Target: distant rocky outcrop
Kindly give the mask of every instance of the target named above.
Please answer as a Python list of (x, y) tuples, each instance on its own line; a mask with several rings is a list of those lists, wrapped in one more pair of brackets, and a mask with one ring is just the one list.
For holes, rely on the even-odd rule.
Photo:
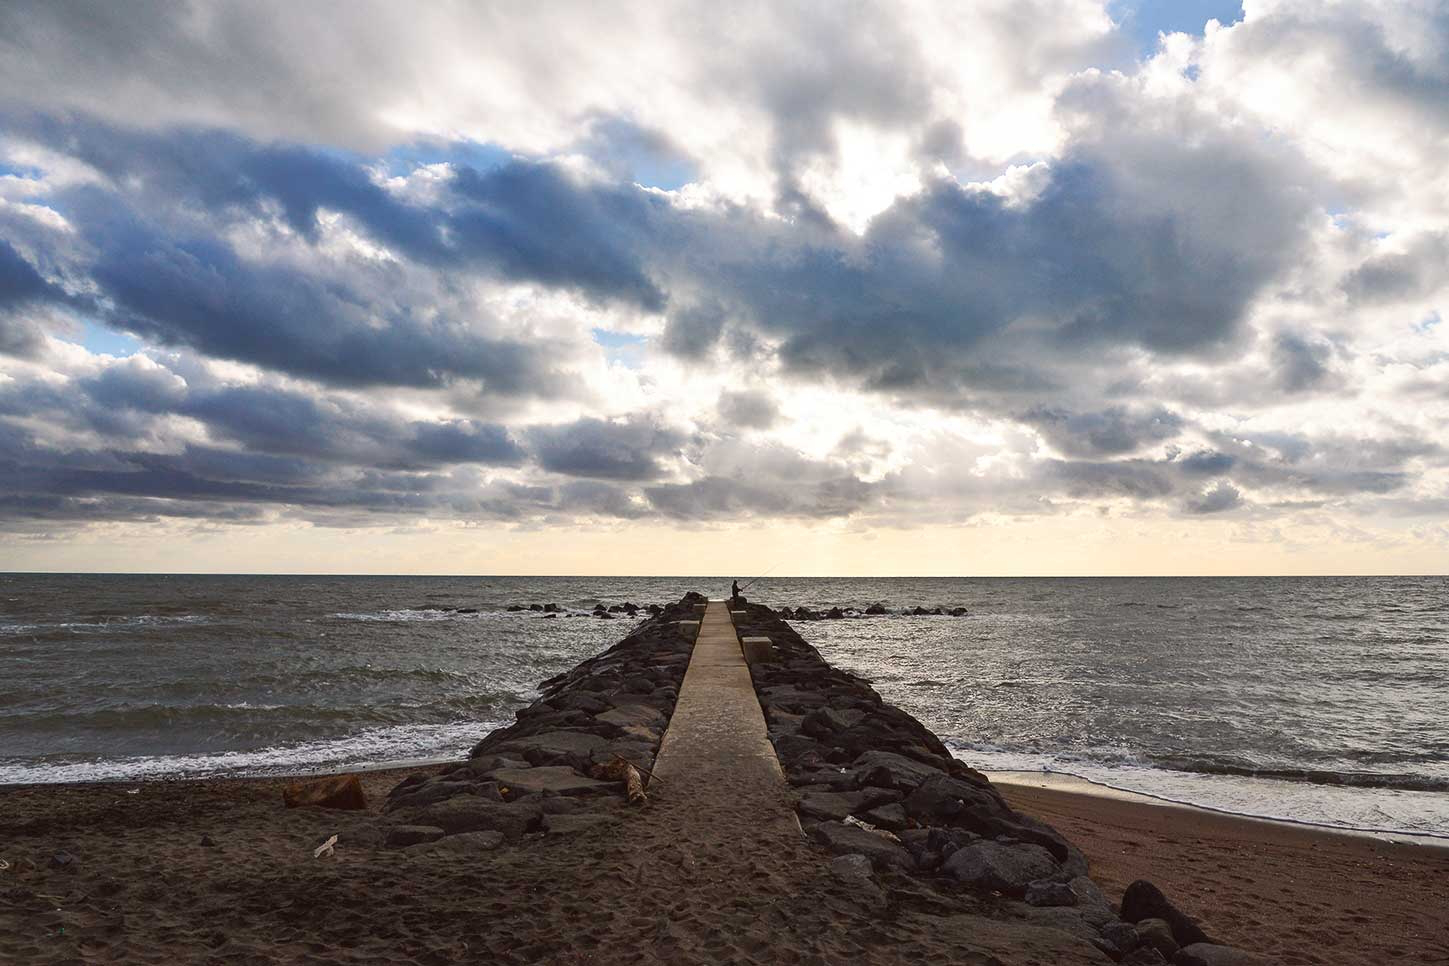
[(940, 616), (961, 617), (970, 616), (968, 609), (961, 606), (945, 607), (939, 606), (928, 608), (920, 606), (906, 607), (894, 612), (877, 601), (860, 610), (852, 606), (817, 609), (802, 605), (798, 607), (785, 606), (774, 612), (780, 619), (788, 621), (810, 621), (847, 619), (886, 616)]

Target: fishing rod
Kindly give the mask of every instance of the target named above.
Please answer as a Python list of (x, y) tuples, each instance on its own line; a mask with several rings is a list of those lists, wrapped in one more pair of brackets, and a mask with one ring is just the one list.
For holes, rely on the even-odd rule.
[(752, 579), (740, 587), (740, 592), (743, 593), (743, 591), (759, 580), (768, 575), (779, 566), (776, 564), (763, 573)]

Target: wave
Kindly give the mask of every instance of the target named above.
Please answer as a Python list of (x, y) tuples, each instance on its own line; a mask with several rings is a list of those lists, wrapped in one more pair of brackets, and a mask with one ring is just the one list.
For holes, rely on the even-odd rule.
[(0, 784), (34, 784), (205, 777), (283, 775), (302, 771), (365, 766), (398, 765), (463, 756), (475, 741), (507, 722), (499, 721), (465, 721), (432, 725), (408, 725), (364, 730), (342, 738), (277, 745), (256, 750), (192, 755), (145, 756), (105, 759), (57, 761), (0, 760)]
[(1260, 767), (1206, 759), (1172, 756), (1153, 756), (1154, 763), (1169, 770), (1320, 785), (1430, 792), (1449, 792), (1449, 779), (1406, 773), (1385, 773), (1304, 768), (1286, 768)]
[(144, 614), (137, 615), (110, 617), (98, 620), (88, 620), (28, 623), (14, 623), (0, 624), (0, 634), (42, 633), (61, 630), (70, 631), (99, 629), (116, 630), (131, 628), (144, 628), (201, 625), (214, 623), (214, 617), (207, 615), (188, 614), (176, 615), (159, 615)]

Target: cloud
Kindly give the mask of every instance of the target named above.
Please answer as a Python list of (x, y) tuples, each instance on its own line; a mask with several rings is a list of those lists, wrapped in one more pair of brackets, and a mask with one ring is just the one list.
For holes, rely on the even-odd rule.
[(1059, 451), (1075, 456), (1094, 457), (1132, 453), (1145, 446), (1170, 440), (1182, 431), (1185, 422), (1177, 414), (1163, 409), (1151, 411), (1133, 412), (1123, 407), (1114, 407), (1102, 411), (1086, 413), (1074, 413), (1042, 408), (1034, 409), (1026, 414), (1025, 421), (1034, 425)]
[(1188, 513), (1198, 515), (1212, 514), (1230, 511), (1239, 508), (1242, 504), (1241, 492), (1229, 482), (1220, 481), (1196, 497), (1190, 498), (1184, 506)]
[(644, 415), (614, 422), (587, 417), (569, 424), (533, 427), (528, 434), (528, 439), (543, 469), (556, 473), (597, 479), (640, 481), (658, 479), (666, 473), (665, 462), (676, 456), (684, 442), (683, 435)]
[(717, 406), (722, 421), (729, 426), (746, 429), (770, 429), (780, 418), (779, 406), (769, 394), (759, 391), (726, 391), (720, 395)]

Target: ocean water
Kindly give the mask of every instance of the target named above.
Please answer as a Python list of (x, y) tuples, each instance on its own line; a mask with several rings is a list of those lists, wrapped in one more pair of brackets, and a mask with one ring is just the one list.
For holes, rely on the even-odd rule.
[[(819, 579), (769, 577), (750, 589), (750, 597), (775, 606), (965, 606), (966, 618), (890, 616), (795, 624), (832, 662), (871, 678), (884, 696), (922, 719), (963, 759), (986, 770), (1050, 770), (1141, 793), (1227, 811), (1328, 825), (1449, 837), (1449, 578), (1369, 578)], [(286, 772), (457, 756), (535, 695), (534, 685), (619, 640), (632, 622), (587, 617), (594, 604), (667, 602), (692, 589), (724, 597), (729, 578), (572, 578), (0, 575), (0, 783), (44, 782)], [(553, 602), (570, 612), (557, 618), (504, 610), (508, 605)]]

